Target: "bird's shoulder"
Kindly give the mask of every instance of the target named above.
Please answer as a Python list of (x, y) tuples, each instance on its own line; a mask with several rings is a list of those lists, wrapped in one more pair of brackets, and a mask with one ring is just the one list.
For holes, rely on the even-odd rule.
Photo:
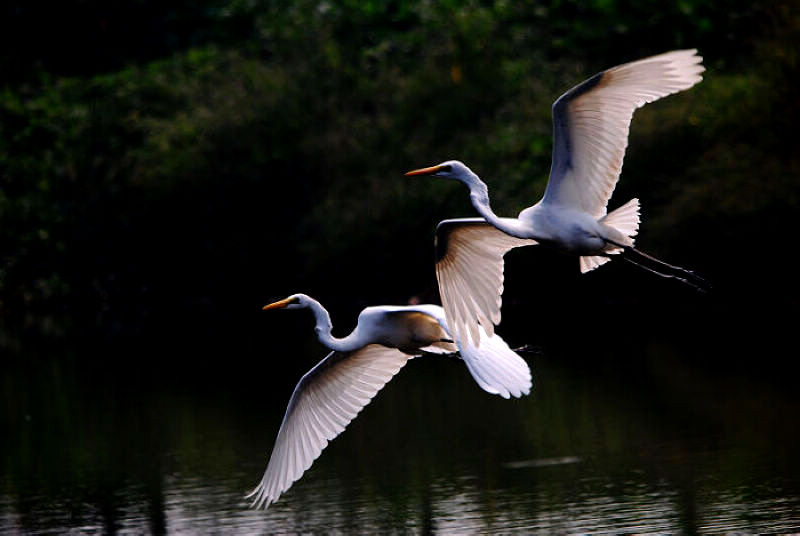
[(440, 306), (431, 304), (420, 304), (416, 305), (401, 305), (395, 306), (387, 305), (366, 307), (359, 316), (359, 323), (362, 319), (368, 321), (382, 320), (388, 318), (402, 316), (412, 316), (417, 314), (421, 314), (435, 318), (435, 319), (443, 315), (443, 311)]
[(601, 71), (573, 87), (561, 95), (553, 104), (552, 108), (554, 116), (561, 112), (565, 111), (570, 102), (587, 93), (596, 88), (601, 82), (605, 74), (605, 71)]
[(441, 221), (437, 226), (435, 240), (436, 263), (440, 262), (446, 255), (455, 236), (477, 230), (484, 228), (493, 228), (484, 218), (476, 217), (478, 218), (465, 218), (449, 219)]
[(358, 323), (361, 324), (375, 321), (380, 319), (384, 317), (388, 312), (388, 306), (369, 306), (362, 310), (358, 317)]
[(473, 227), (490, 226), (483, 217), (472, 217), (470, 218), (461, 218), (447, 219), (440, 222), (437, 226), (437, 236), (441, 233), (449, 233), (460, 228), (469, 227)]

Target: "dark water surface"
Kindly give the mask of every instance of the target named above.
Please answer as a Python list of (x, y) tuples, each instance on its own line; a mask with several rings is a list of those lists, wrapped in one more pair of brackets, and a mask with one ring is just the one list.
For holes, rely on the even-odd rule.
[[(299, 482), (266, 512), (249, 510), (244, 494), (258, 483), (293, 384), (325, 351), (306, 341), (297, 349), (269, 348), (274, 332), (243, 342), (234, 337), (217, 344), (145, 341), (39, 345), (19, 344), (7, 348), (2, 371), (3, 436), (0, 457), (0, 532), (160, 533), (435, 532), (439, 533), (550, 532), (573, 533), (752, 533), (800, 531), (800, 478), (798, 417), (800, 410), (794, 379), (762, 371), (795, 356), (791, 346), (780, 360), (781, 345), (740, 324), (686, 332), (670, 325), (622, 344), (547, 340), (539, 353), (526, 355), (535, 376), (532, 396), (509, 402), (482, 392), (455, 358), (414, 359), (325, 451)], [(308, 340), (312, 334), (309, 318), (291, 317)], [(508, 326), (522, 343), (527, 337), (512, 322)]]

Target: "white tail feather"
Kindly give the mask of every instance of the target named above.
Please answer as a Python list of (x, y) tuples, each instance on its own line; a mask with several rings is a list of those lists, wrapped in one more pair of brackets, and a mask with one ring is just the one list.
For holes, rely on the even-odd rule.
[[(618, 231), (628, 238), (627, 245), (633, 246), (635, 241), (634, 237), (637, 235), (640, 222), (640, 207), (638, 199), (634, 198), (625, 204), (613, 211), (600, 218), (600, 222)], [(580, 256), (580, 267), (581, 273), (585, 273), (594, 269), (611, 260), (606, 256)], [(605, 254), (617, 254), (622, 250), (618, 247), (610, 246), (605, 249)]]
[(579, 260), (580, 264), (580, 269), (581, 273), (585, 273), (594, 269), (609, 261), (610, 258), (602, 256), (581, 256)]
[(637, 198), (633, 198), (627, 203), (613, 211), (602, 217), (599, 221), (617, 230), (632, 239), (638, 233), (638, 229), (640, 222), (640, 206)]

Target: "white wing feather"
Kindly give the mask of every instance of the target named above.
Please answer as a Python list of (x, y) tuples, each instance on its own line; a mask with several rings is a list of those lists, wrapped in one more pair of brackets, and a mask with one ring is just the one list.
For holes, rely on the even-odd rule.
[(702, 58), (695, 50), (678, 50), (621, 65), (599, 73), (565, 93), (553, 104), (554, 143), (552, 169), (543, 202), (561, 204), (577, 208), (598, 218), (606, 214), (606, 206), (619, 177), (628, 140), (629, 126), (635, 109), (663, 97), (689, 88), (703, 79), (700, 75), (705, 69), (701, 64)]
[(467, 218), (442, 221), (437, 228), (437, 259), (436, 268), (440, 294), (450, 330), (456, 340), (480, 346), (479, 325), (490, 338), (494, 333), (494, 325), (500, 323), (503, 286), (504, 254), (515, 247), (537, 244), (534, 240), (516, 238), (506, 234), (480, 218)]
[[(532, 385), (530, 368), (526, 362), (508, 346), (502, 338), (496, 334), (489, 336), (483, 328), (478, 325), (480, 347), (475, 346), (468, 341), (454, 337), (448, 326), (444, 309), (438, 306), (425, 304), (426, 305), (387, 307), (382, 308), (388, 312), (399, 312), (414, 311), (429, 315), (438, 322), (449, 336), (453, 337), (461, 356), (473, 378), (484, 391), (507, 398), (511, 396), (518, 397), (529, 394)], [(432, 353), (448, 353), (447, 350), (429, 346), (421, 350)]]
[(487, 392), (499, 395), (506, 399), (510, 396), (518, 397), (529, 394), (532, 386), (531, 372), (527, 363), (507, 345), (503, 339), (497, 334), (490, 336), (479, 325), (480, 339), (480, 349), (466, 341), (457, 341), (462, 358), (476, 382)]
[(291, 398), (265, 472), (258, 486), (247, 497), (253, 497), (253, 507), (267, 507), (278, 499), (312, 464), (331, 440), (338, 436), (376, 394), (405, 364), (412, 357), (396, 349), (373, 344), (353, 352), (332, 352), (305, 375), (297, 385)]

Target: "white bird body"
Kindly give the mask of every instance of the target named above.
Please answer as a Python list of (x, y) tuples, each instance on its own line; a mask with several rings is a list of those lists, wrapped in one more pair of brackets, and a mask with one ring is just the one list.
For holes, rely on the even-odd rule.
[(573, 207), (540, 202), (535, 205), (524, 210), (519, 214), (518, 219), (530, 229), (526, 237), (534, 239), (540, 244), (563, 250), (568, 253), (583, 255), (592, 255), (600, 253), (606, 248), (608, 239), (621, 240), (621, 235), (616, 230), (604, 224), (585, 212), (578, 210)]
[(445, 342), (453, 339), (445, 323), (443, 308), (432, 305), (421, 305), (417, 306), (374, 306), (365, 308), (359, 315), (354, 333), (364, 335), (358, 337), (360, 346), (370, 343), (374, 343), (397, 349), (409, 354), (418, 354), (420, 350), (436, 353), (438, 348), (453, 352), (458, 350), (452, 343)]
[(411, 358), (428, 353), (450, 353), (458, 351), (476, 382), (486, 391), (507, 398), (530, 393), (531, 375), (528, 365), (497, 335), (489, 336), (481, 330), (484, 343), (480, 349), (466, 341), (454, 340), (446, 323), (444, 310), (440, 306), (431, 305), (366, 307), (359, 315), (356, 328), (344, 338), (336, 338), (331, 334), (332, 326), (329, 314), (320, 303), (305, 294), (297, 294), (269, 305), (265, 309), (292, 308), (310, 308), (316, 318), (315, 330), (321, 343), (333, 351), (301, 378), (291, 397), (265, 472), (259, 484), (249, 495), (256, 507), (267, 507), (300, 478), (331, 440), (340, 434), (377, 393)]
[(681, 274), (664, 273), (635, 261), (627, 256), (623, 258), (659, 275), (678, 279), (699, 288), (693, 273), (657, 260), (633, 248), (640, 221), (638, 200), (634, 199), (607, 214), (607, 205), (621, 172), (631, 119), (636, 108), (670, 94), (687, 89), (699, 82), (704, 69), (696, 50), (678, 50), (617, 66), (597, 74), (563, 94), (553, 105), (553, 154), (549, 180), (544, 196), (538, 203), (521, 211), (517, 218), (500, 218), (491, 210), (487, 185), (462, 162), (455, 160), (408, 172), (407, 176), (427, 175), (457, 180), (469, 187), (471, 202), (485, 222), (484, 226), (472, 218), (442, 221), (437, 228), (437, 275), (443, 305), (454, 337), (462, 339), (469, 338), (479, 346), (481, 328), (491, 337), (495, 324), (499, 323), (503, 278), (503, 254), (515, 247), (540, 244), (580, 256), (580, 272), (587, 272), (608, 261), (611, 254), (631, 252)]

